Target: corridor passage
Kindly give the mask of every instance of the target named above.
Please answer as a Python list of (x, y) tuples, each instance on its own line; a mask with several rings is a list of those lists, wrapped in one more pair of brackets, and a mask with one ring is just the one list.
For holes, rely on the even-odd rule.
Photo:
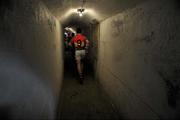
[[(68, 119), (73, 120), (103, 120), (107, 119), (118, 120), (180, 120), (180, 0), (1, 0), (0, 3), (0, 120), (64, 120)], [(67, 50), (74, 45), (77, 63), (81, 63), (79, 59), (81, 53), (82, 58), (88, 52), (85, 64), (85, 77), (84, 84), (81, 85), (77, 75), (76, 64), (72, 54)], [(79, 78), (83, 78), (79, 68)], [(81, 33), (77, 28), (82, 28)], [(79, 39), (76, 35), (81, 36)]]
[(77, 75), (74, 60), (70, 52), (66, 52), (65, 57), (65, 67), (63, 84), (62, 88), (62, 92), (60, 98), (60, 107), (59, 114), (58, 118), (61, 120), (65, 120), (69, 119), (74, 120), (111, 120), (109, 119), (116, 120), (120, 120), (120, 118), (121, 118), (117, 112), (117, 111), (110, 102), (108, 98), (105, 94), (99, 87), (98, 82), (94, 77), (92, 70), (89, 65), (88, 61), (86, 61), (85, 70), (86, 71), (85, 76), (85, 80), (83, 85), (80, 84)]

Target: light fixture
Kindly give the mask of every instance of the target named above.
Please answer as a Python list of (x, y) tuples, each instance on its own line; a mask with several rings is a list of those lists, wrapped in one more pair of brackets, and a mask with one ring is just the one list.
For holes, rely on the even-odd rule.
[(77, 10), (77, 11), (80, 17), (82, 17), (83, 16), (83, 12), (86, 10), (84, 8), (80, 8), (78, 9)]
[(80, 17), (84, 16), (83, 15), (84, 10), (85, 12), (84, 6), (86, 2), (86, 0), (82, 0), (82, 3), (81, 8), (77, 9), (77, 11)]

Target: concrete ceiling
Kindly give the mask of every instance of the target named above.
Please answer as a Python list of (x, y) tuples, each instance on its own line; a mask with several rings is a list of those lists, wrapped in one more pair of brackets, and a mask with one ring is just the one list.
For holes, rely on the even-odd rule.
[(84, 15), (80, 18), (77, 13), (77, 8), (79, 8), (82, 6), (83, 0), (43, 0), (46, 5), (53, 14), (60, 20), (62, 24), (66, 25), (71, 24), (85, 23), (85, 24), (94, 22), (95, 21), (101, 21), (107, 18), (123, 11), (124, 10), (131, 8), (144, 1), (146, 0), (85, 0), (85, 4), (84, 5), (85, 11)]

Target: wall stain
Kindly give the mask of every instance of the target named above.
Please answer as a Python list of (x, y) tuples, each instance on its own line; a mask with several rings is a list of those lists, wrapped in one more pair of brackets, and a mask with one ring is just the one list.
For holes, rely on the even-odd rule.
[(111, 24), (114, 30), (112, 33), (112, 36), (115, 37), (119, 36), (122, 31), (123, 33), (123, 27), (124, 23), (123, 20), (117, 19), (113, 19), (115, 20), (112, 20)]
[(153, 32), (149, 32), (151, 33), (141, 38), (137, 38), (133, 41), (138, 42), (143, 42), (148, 43), (152, 42), (152, 41), (154, 38), (154, 31), (151, 31)]
[(168, 76), (165, 72), (159, 71), (158, 72), (158, 73), (163, 80), (166, 84), (167, 92), (168, 102), (169, 106), (170, 106), (175, 109), (177, 104), (177, 100), (179, 99), (180, 91), (180, 80), (179, 82), (180, 76), (180, 69), (176, 69), (169, 75)]
[(51, 33), (56, 26), (56, 23), (53, 17), (51, 16), (49, 16), (48, 20), (48, 24), (51, 31)]

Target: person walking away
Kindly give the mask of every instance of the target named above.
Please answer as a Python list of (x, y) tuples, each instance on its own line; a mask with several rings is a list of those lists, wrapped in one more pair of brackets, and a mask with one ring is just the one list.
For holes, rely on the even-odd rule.
[(80, 84), (83, 84), (84, 79), (83, 70), (85, 57), (89, 46), (89, 40), (82, 34), (82, 30), (79, 28), (77, 28), (77, 35), (74, 37), (72, 39), (69, 44), (70, 45), (72, 46), (73, 43), (75, 50), (75, 56), (77, 68), (78, 74), (79, 74)]

